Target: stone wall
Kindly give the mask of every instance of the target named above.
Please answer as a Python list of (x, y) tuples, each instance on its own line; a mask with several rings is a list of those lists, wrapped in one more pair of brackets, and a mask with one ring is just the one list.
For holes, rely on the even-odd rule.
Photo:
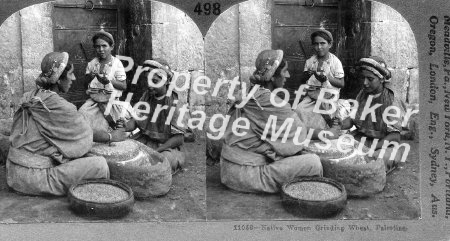
[(0, 119), (12, 117), (13, 113), (12, 105), (17, 102), (23, 93), (22, 70), (22, 53), (21, 46), (20, 16), (18, 12), (9, 17), (0, 27), (0, 37), (1, 41), (0, 48), (1, 53), (0, 58)]
[(43, 57), (49, 52), (53, 51), (53, 37), (52, 28), (53, 30), (51, 15), (52, 7), (52, 3), (41, 3), (23, 9), (10, 16), (0, 27), (0, 50), (2, 54), (0, 56), (0, 119), (12, 117), (14, 111), (17, 107), (18, 102), (23, 93), (31, 90), (34, 86), (34, 81), (40, 72), (40, 63)]
[[(254, 62), (258, 53), (262, 50), (271, 48), (271, 0), (251, 0), (231, 7), (220, 15), (213, 24), (204, 38), (197, 27), (189, 17), (177, 8), (160, 2), (152, 1), (152, 57), (162, 57), (168, 60), (172, 68), (178, 72), (188, 73), (192, 76), (191, 81), (197, 76), (206, 75), (211, 81), (211, 85), (206, 95), (197, 95), (191, 88), (187, 91), (179, 94), (181, 100), (189, 102), (191, 111), (204, 110), (209, 117), (217, 113), (225, 114), (229, 106), (227, 105), (229, 84), (224, 84), (215, 96), (211, 96), (218, 81), (231, 80), (240, 76), (240, 81), (247, 81), (254, 70)], [(239, 96), (240, 90), (239, 85), (234, 94)], [(183, 85), (182, 81), (177, 85)]]
[(20, 11), (21, 19), (21, 32), (23, 73), (24, 87), (25, 92), (30, 91), (35, 85), (35, 79), (41, 73), (40, 65), (43, 58), (46, 54), (53, 51), (53, 35), (52, 10), (53, 8), (51, 3), (43, 3), (28, 7)]
[(204, 110), (204, 96), (200, 96), (195, 93), (189, 83), (186, 83), (186, 81), (192, 82), (189, 76), (196, 77), (204, 73), (204, 42), (202, 34), (195, 23), (182, 11), (170, 5), (155, 1), (151, 1), (152, 49), (152, 57), (166, 59), (174, 71), (187, 77), (179, 77), (176, 82), (179, 87), (189, 85), (188, 89), (184, 91), (178, 91), (179, 98), (183, 104), (188, 103), (191, 111), (198, 110)]
[[(271, 0), (251, 0), (236, 5), (227, 10), (218, 17), (209, 30), (205, 38), (205, 74), (212, 79), (212, 86), (215, 86), (218, 80), (232, 80), (237, 76), (241, 82), (247, 82), (254, 70), (254, 62), (259, 52), (266, 49), (270, 49), (272, 44), (271, 37)], [(206, 111), (208, 115), (215, 113), (225, 113), (229, 106), (224, 104), (228, 101), (228, 85), (220, 89), (219, 94), (215, 97), (208, 99)], [(240, 88), (237, 88), (233, 95), (240, 96)]]
[[(239, 5), (235, 5), (224, 12), (217, 18), (210, 28), (205, 38), (205, 73), (211, 80), (211, 85), (212, 87), (216, 86), (217, 82), (223, 80), (231, 80), (237, 76), (240, 76), (240, 56), (239, 37), (240, 33), (239, 28)], [(213, 92), (213, 88), (211, 88), (207, 97), (206, 106), (207, 115), (210, 116), (216, 113), (225, 113), (227, 110), (226, 102), (228, 93), (228, 88), (226, 86), (221, 88), (218, 94), (213, 97), (210, 96)]]
[(272, 45), (271, 19), (272, 1), (268, 0), (251, 0), (239, 4), (239, 30), (240, 36), (239, 40), (240, 48), (240, 72), (241, 80), (247, 82), (249, 78), (255, 70), (255, 61), (257, 56), (262, 50), (271, 49)]
[(168, 4), (153, 1), (151, 2), (152, 32), (152, 53), (153, 57), (164, 57), (171, 65), (172, 69), (182, 72), (192, 70), (204, 70), (204, 43), (202, 34), (190, 17), (180, 10)]
[(398, 12), (387, 5), (376, 2), (371, 2), (371, 55), (375, 55), (383, 57), (392, 71), (392, 86), (396, 94), (407, 104), (419, 104), (419, 99), (418, 56), (416, 40), (414, 35), (408, 23)]

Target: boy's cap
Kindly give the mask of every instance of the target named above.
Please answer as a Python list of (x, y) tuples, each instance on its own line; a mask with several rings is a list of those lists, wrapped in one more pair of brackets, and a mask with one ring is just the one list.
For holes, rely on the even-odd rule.
[(311, 38), (315, 37), (316, 36), (326, 35), (329, 39), (331, 43), (332, 42), (334, 41), (333, 38), (332, 33), (329, 31), (324, 29), (320, 29), (316, 31), (311, 34)]

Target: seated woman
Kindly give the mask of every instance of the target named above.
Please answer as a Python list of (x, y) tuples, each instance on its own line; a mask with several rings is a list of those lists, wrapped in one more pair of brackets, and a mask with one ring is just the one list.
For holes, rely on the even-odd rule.
[(76, 107), (58, 95), (59, 92), (67, 93), (72, 83), (75, 79), (73, 65), (68, 63), (69, 54), (54, 52), (46, 55), (41, 64), (42, 72), (36, 81), (37, 88), (30, 92), (25, 93), (21, 100), (20, 107), (15, 114), (10, 138), (11, 144), (6, 165), (8, 186), (21, 193), (36, 195), (65, 195), (71, 185), (85, 179), (109, 178), (109, 170), (105, 158), (98, 156), (85, 156), (92, 146), (93, 134), (89, 124), (81, 114), (77, 112)]
[[(149, 85), (147, 90), (145, 91), (138, 104), (140, 110), (146, 110), (146, 104), (150, 107), (148, 112), (143, 111), (137, 120), (133, 119), (126, 123), (126, 131), (132, 131), (139, 127), (140, 131), (132, 137), (134, 139), (148, 146), (166, 156), (171, 165), (173, 173), (183, 167), (185, 160), (185, 154), (182, 149), (184, 142), (184, 136), (187, 124), (183, 117), (181, 125), (178, 124), (179, 111), (181, 104), (178, 100), (178, 95), (174, 92), (169, 96), (166, 96), (169, 84), (174, 74), (165, 60), (162, 59), (146, 60), (143, 65), (144, 68), (148, 66), (149, 70), (144, 72), (143, 77), (147, 79), (152, 70), (159, 70), (153, 76), (151, 80), (154, 85)], [(166, 83), (160, 83), (165, 79)], [(170, 112), (174, 108), (173, 114)]]
[[(329, 52), (329, 51), (333, 44), (333, 38), (331, 33), (326, 30), (319, 30), (311, 33), (311, 41), (314, 48), (315, 54), (305, 62), (304, 70), (308, 78), (307, 82), (309, 90), (307, 96), (300, 102), (295, 111), (299, 116), (300, 119), (308, 128), (325, 129), (332, 126), (332, 121), (338, 113), (328, 114), (322, 114), (313, 112), (319, 93), (322, 88), (331, 89), (339, 92), (344, 86), (344, 72), (341, 61), (333, 54)], [(324, 103), (320, 106), (322, 110), (329, 110), (330, 108), (328, 104)], [(334, 97), (331, 93), (326, 93), (324, 97), (329, 100)], [(339, 95), (336, 98), (339, 99)]]
[[(282, 107), (275, 107), (270, 100), (273, 89), (282, 88), (289, 75), (287, 62), (283, 58), (283, 50), (265, 50), (260, 53), (256, 60), (256, 70), (250, 79), (251, 83), (260, 86), (256, 92), (246, 105), (239, 109), (233, 105), (227, 114), (231, 116), (224, 137), (224, 142), (221, 153), (220, 168), (221, 182), (232, 189), (244, 192), (258, 192), (275, 193), (279, 191), (282, 184), (297, 177), (306, 176), (322, 176), (322, 167), (319, 157), (314, 154), (301, 154), (304, 146), (294, 144), (293, 139), (296, 138), (300, 143), (306, 140), (308, 131), (288, 103)], [(288, 136), (286, 142), (281, 141), (285, 130), (275, 141), (271, 140), (270, 130), (265, 140), (261, 139), (270, 116), (277, 116), (275, 132), (278, 132), (286, 120), (293, 119), (293, 125), (287, 134)], [(239, 117), (248, 119), (250, 125), (249, 130), (245, 129), (245, 134), (237, 136), (233, 131), (232, 123)], [(295, 133), (298, 127), (303, 128), (299, 136), (295, 138)], [(319, 131), (315, 130), (312, 139), (317, 139)], [(282, 103), (280, 97), (274, 96), (276, 103)], [(332, 134), (337, 137), (338, 131), (334, 130)]]
[[(343, 121), (341, 127), (343, 129), (348, 129), (354, 126), (357, 128), (351, 133), (355, 138), (358, 141), (365, 137), (364, 145), (370, 148), (374, 141), (378, 141), (375, 147), (374, 157), (378, 157), (383, 150), (385, 152), (382, 158), (384, 159), (386, 167), (388, 171), (395, 167), (401, 159), (403, 154), (403, 149), (397, 151), (395, 157), (390, 157), (395, 147), (391, 144), (386, 148), (382, 149), (384, 141), (400, 143), (401, 120), (404, 115), (404, 109), (402, 103), (395, 95), (389, 86), (391, 74), (386, 65), (385, 61), (381, 57), (374, 56), (367, 58), (362, 58), (359, 62), (359, 79), (363, 84), (363, 88), (359, 93), (356, 99), (358, 103), (358, 107), (355, 118), (348, 118)], [(388, 116), (387, 120), (395, 124), (387, 124), (383, 119), (383, 114), (389, 106), (397, 107), (398, 111), (399, 117)], [(381, 106), (375, 109), (375, 119), (373, 119), (371, 114), (363, 116), (366, 104), (370, 99), (370, 107), (378, 104)]]

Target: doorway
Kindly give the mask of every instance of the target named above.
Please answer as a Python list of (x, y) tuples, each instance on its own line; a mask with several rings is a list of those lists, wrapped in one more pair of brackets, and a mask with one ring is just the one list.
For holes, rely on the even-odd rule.
[[(334, 40), (338, 40), (338, 30), (340, 26), (340, 12), (338, 0), (323, 0), (319, 1), (311, 0), (275, 0), (272, 13), (272, 45), (273, 49), (280, 49), (284, 51), (284, 57), (288, 63), (288, 69), (291, 77), (286, 81), (285, 88), (289, 91), (291, 104), (295, 97), (295, 92), (299, 86), (306, 83), (307, 79), (303, 72), (306, 60), (313, 55), (313, 48), (311, 43), (310, 36), (313, 32), (321, 28), (324, 28), (332, 33)], [(339, 53), (336, 47), (337, 41), (334, 41), (333, 46), (330, 51), (339, 58)]]
[[(68, 52), (70, 57), (69, 60), (74, 65), (75, 71), (74, 73), (77, 79), (73, 84), (69, 93), (60, 95), (77, 106), (78, 109), (85, 102), (88, 97), (86, 91), (89, 83), (85, 79), (85, 72), (88, 62), (95, 57), (95, 51), (91, 39), (94, 33), (102, 29), (112, 34), (117, 41), (118, 37), (118, 9), (115, 1), (108, 2), (95, 0), (93, 1), (87, 1), (83, 3), (76, 3), (80, 1), (57, 1), (54, 5), (53, 13), (52, 17), (53, 21), (53, 31), (54, 51), (62, 52), (63, 51)], [(113, 51), (113, 55), (117, 55), (117, 45)]]

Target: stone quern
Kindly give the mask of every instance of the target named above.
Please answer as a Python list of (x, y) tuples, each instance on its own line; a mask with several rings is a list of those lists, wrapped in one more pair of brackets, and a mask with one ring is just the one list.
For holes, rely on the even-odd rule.
[(91, 154), (104, 156), (107, 161), (110, 171), (110, 179), (119, 181), (129, 185), (132, 189), (136, 198), (145, 198), (156, 197), (164, 195), (169, 191), (172, 183), (172, 177), (170, 163), (164, 156), (152, 149), (134, 140), (125, 140), (127, 141), (112, 143), (111, 145), (99, 143), (94, 144), (90, 152)]

